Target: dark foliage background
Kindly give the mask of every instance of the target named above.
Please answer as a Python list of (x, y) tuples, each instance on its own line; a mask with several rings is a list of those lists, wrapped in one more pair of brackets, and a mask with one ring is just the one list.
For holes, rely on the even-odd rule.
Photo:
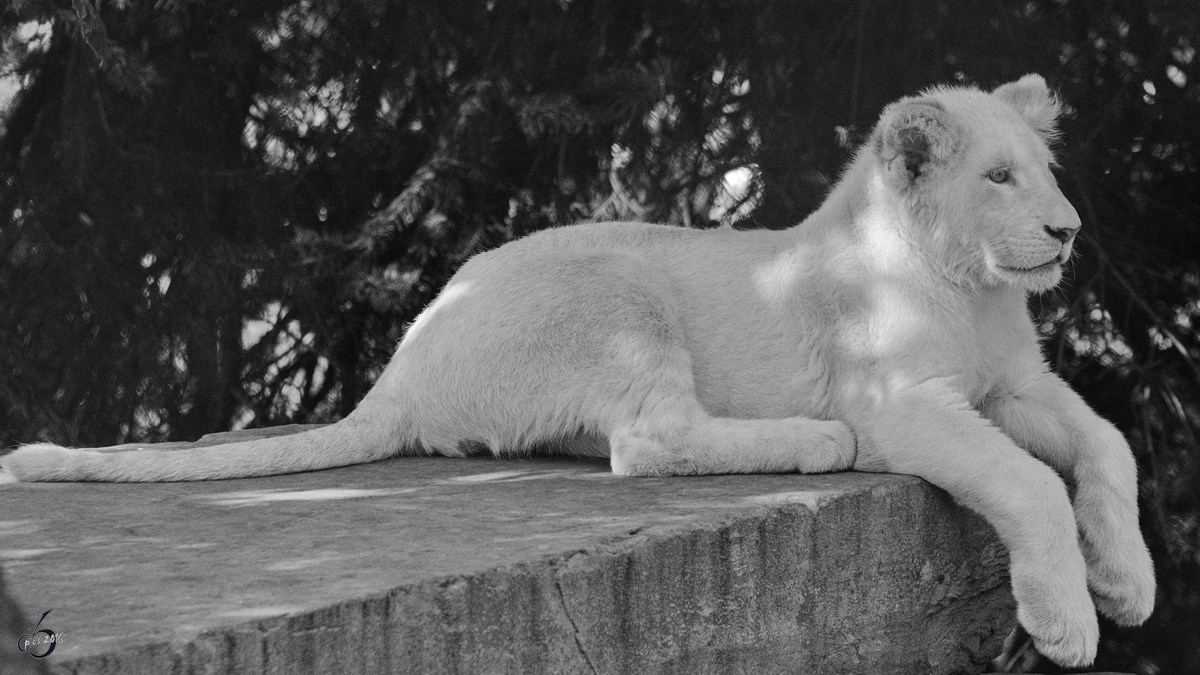
[(855, 2), (539, 0), (14, 0), (0, 15), (0, 447), (43, 438), (70, 444), (106, 444), (138, 439), (187, 439), (226, 428), (333, 419), (348, 413), (380, 371), (404, 327), (469, 255), (541, 228), (588, 219), (637, 218), (691, 226), (786, 227), (814, 209), (885, 103), (936, 82), (965, 82), (990, 87), (1034, 70), (1045, 75), (1068, 102), (1060, 181), (1084, 219), (1082, 253), (1062, 291), (1034, 299), (1052, 361), (1101, 413), (1119, 423), (1135, 447), (1142, 475), (1143, 526), (1151, 539), (1161, 582), (1158, 609), (1147, 628), (1122, 631), (1106, 626), (1100, 668), (1152, 673), (1200, 673), (1200, 226), (1200, 61), (1200, 3), (1159, 0), (859, 0)]

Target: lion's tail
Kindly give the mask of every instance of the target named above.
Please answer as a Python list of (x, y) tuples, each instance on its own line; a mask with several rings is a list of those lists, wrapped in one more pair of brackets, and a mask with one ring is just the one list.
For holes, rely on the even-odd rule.
[(93, 449), (77, 449), (48, 444), (30, 444), (0, 458), (0, 482), (94, 481), (99, 482), (159, 482), (212, 480), (285, 474), (372, 462), (400, 454), (406, 445), (403, 435), (352, 415), (340, 422), (295, 434), (198, 447), (190, 446), (177, 449), (157, 449), (152, 445), (132, 445)]

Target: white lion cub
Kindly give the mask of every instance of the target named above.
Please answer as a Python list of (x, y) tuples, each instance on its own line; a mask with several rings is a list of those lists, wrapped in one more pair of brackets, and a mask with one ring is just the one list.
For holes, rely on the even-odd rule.
[[(1047, 142), (1054, 136), (1059, 105), (1041, 77), (1032, 74), (989, 93), (972, 88), (936, 88), (892, 104), (822, 207), (790, 231), (703, 231), (636, 223), (585, 224), (542, 232), (470, 259), (411, 327), (382, 376), (354, 413), (339, 423), (301, 434), (184, 451), (95, 452), (36, 443), (0, 459), (10, 478), (25, 481), (171, 481), (218, 479), (305, 471), (423, 453), (459, 456), (484, 448), (498, 454), (539, 448), (610, 457), (613, 472), (628, 476), (772, 472), (887, 471), (921, 476), (987, 518), (1009, 549), (1019, 618), (1041, 652), (1065, 666), (1091, 663), (1099, 640), (1095, 608), (1124, 625), (1141, 624), (1153, 609), (1155, 585), (1150, 558), (1138, 528), (1135, 465), (1125, 439), (1045, 366), (1026, 306), (1026, 294), (1051, 289), (1061, 276), (1081, 220), (1055, 184)], [(1073, 505), (1060, 474), (1076, 485)]]

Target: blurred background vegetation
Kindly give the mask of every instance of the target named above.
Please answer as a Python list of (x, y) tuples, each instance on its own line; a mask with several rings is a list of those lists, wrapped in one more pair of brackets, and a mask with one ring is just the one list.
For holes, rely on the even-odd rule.
[(1143, 630), (1105, 629), (1099, 668), (1146, 673), (1200, 673), (1200, 182), (1197, 153), (1200, 142), (1200, 3), (1162, 0), (859, 0), (854, 2), (627, 0), (13, 0), (0, 13), (0, 448), (41, 438), (74, 445), (191, 438), (222, 429), (336, 419), (351, 410), (384, 365), (404, 328), (468, 256), (544, 227), (592, 219), (641, 219), (699, 227), (789, 227), (815, 208), (886, 103), (937, 82), (997, 85), (1031, 71), (1044, 74), (1067, 101), (1059, 180), (1085, 221), (1079, 257), (1061, 290), (1033, 299), (1053, 365), (1131, 439), (1140, 464), (1143, 517), (1161, 579), (1158, 610)]

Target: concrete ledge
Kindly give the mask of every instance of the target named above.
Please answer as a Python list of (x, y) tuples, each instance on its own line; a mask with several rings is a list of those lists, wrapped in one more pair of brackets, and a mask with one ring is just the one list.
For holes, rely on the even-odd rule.
[(508, 460), (419, 458), (299, 475), (207, 483), (142, 485), (22, 484), (0, 486), (0, 555), (7, 571), (8, 591), (30, 617), (52, 609), (45, 625), (63, 636), (47, 662), (55, 673), (936, 673), (979, 672), (1013, 624), (1006, 552), (983, 521), (952, 504), (943, 493), (914, 478), (871, 474), (730, 476), (657, 479), (615, 478), (604, 463), (578, 460)]

